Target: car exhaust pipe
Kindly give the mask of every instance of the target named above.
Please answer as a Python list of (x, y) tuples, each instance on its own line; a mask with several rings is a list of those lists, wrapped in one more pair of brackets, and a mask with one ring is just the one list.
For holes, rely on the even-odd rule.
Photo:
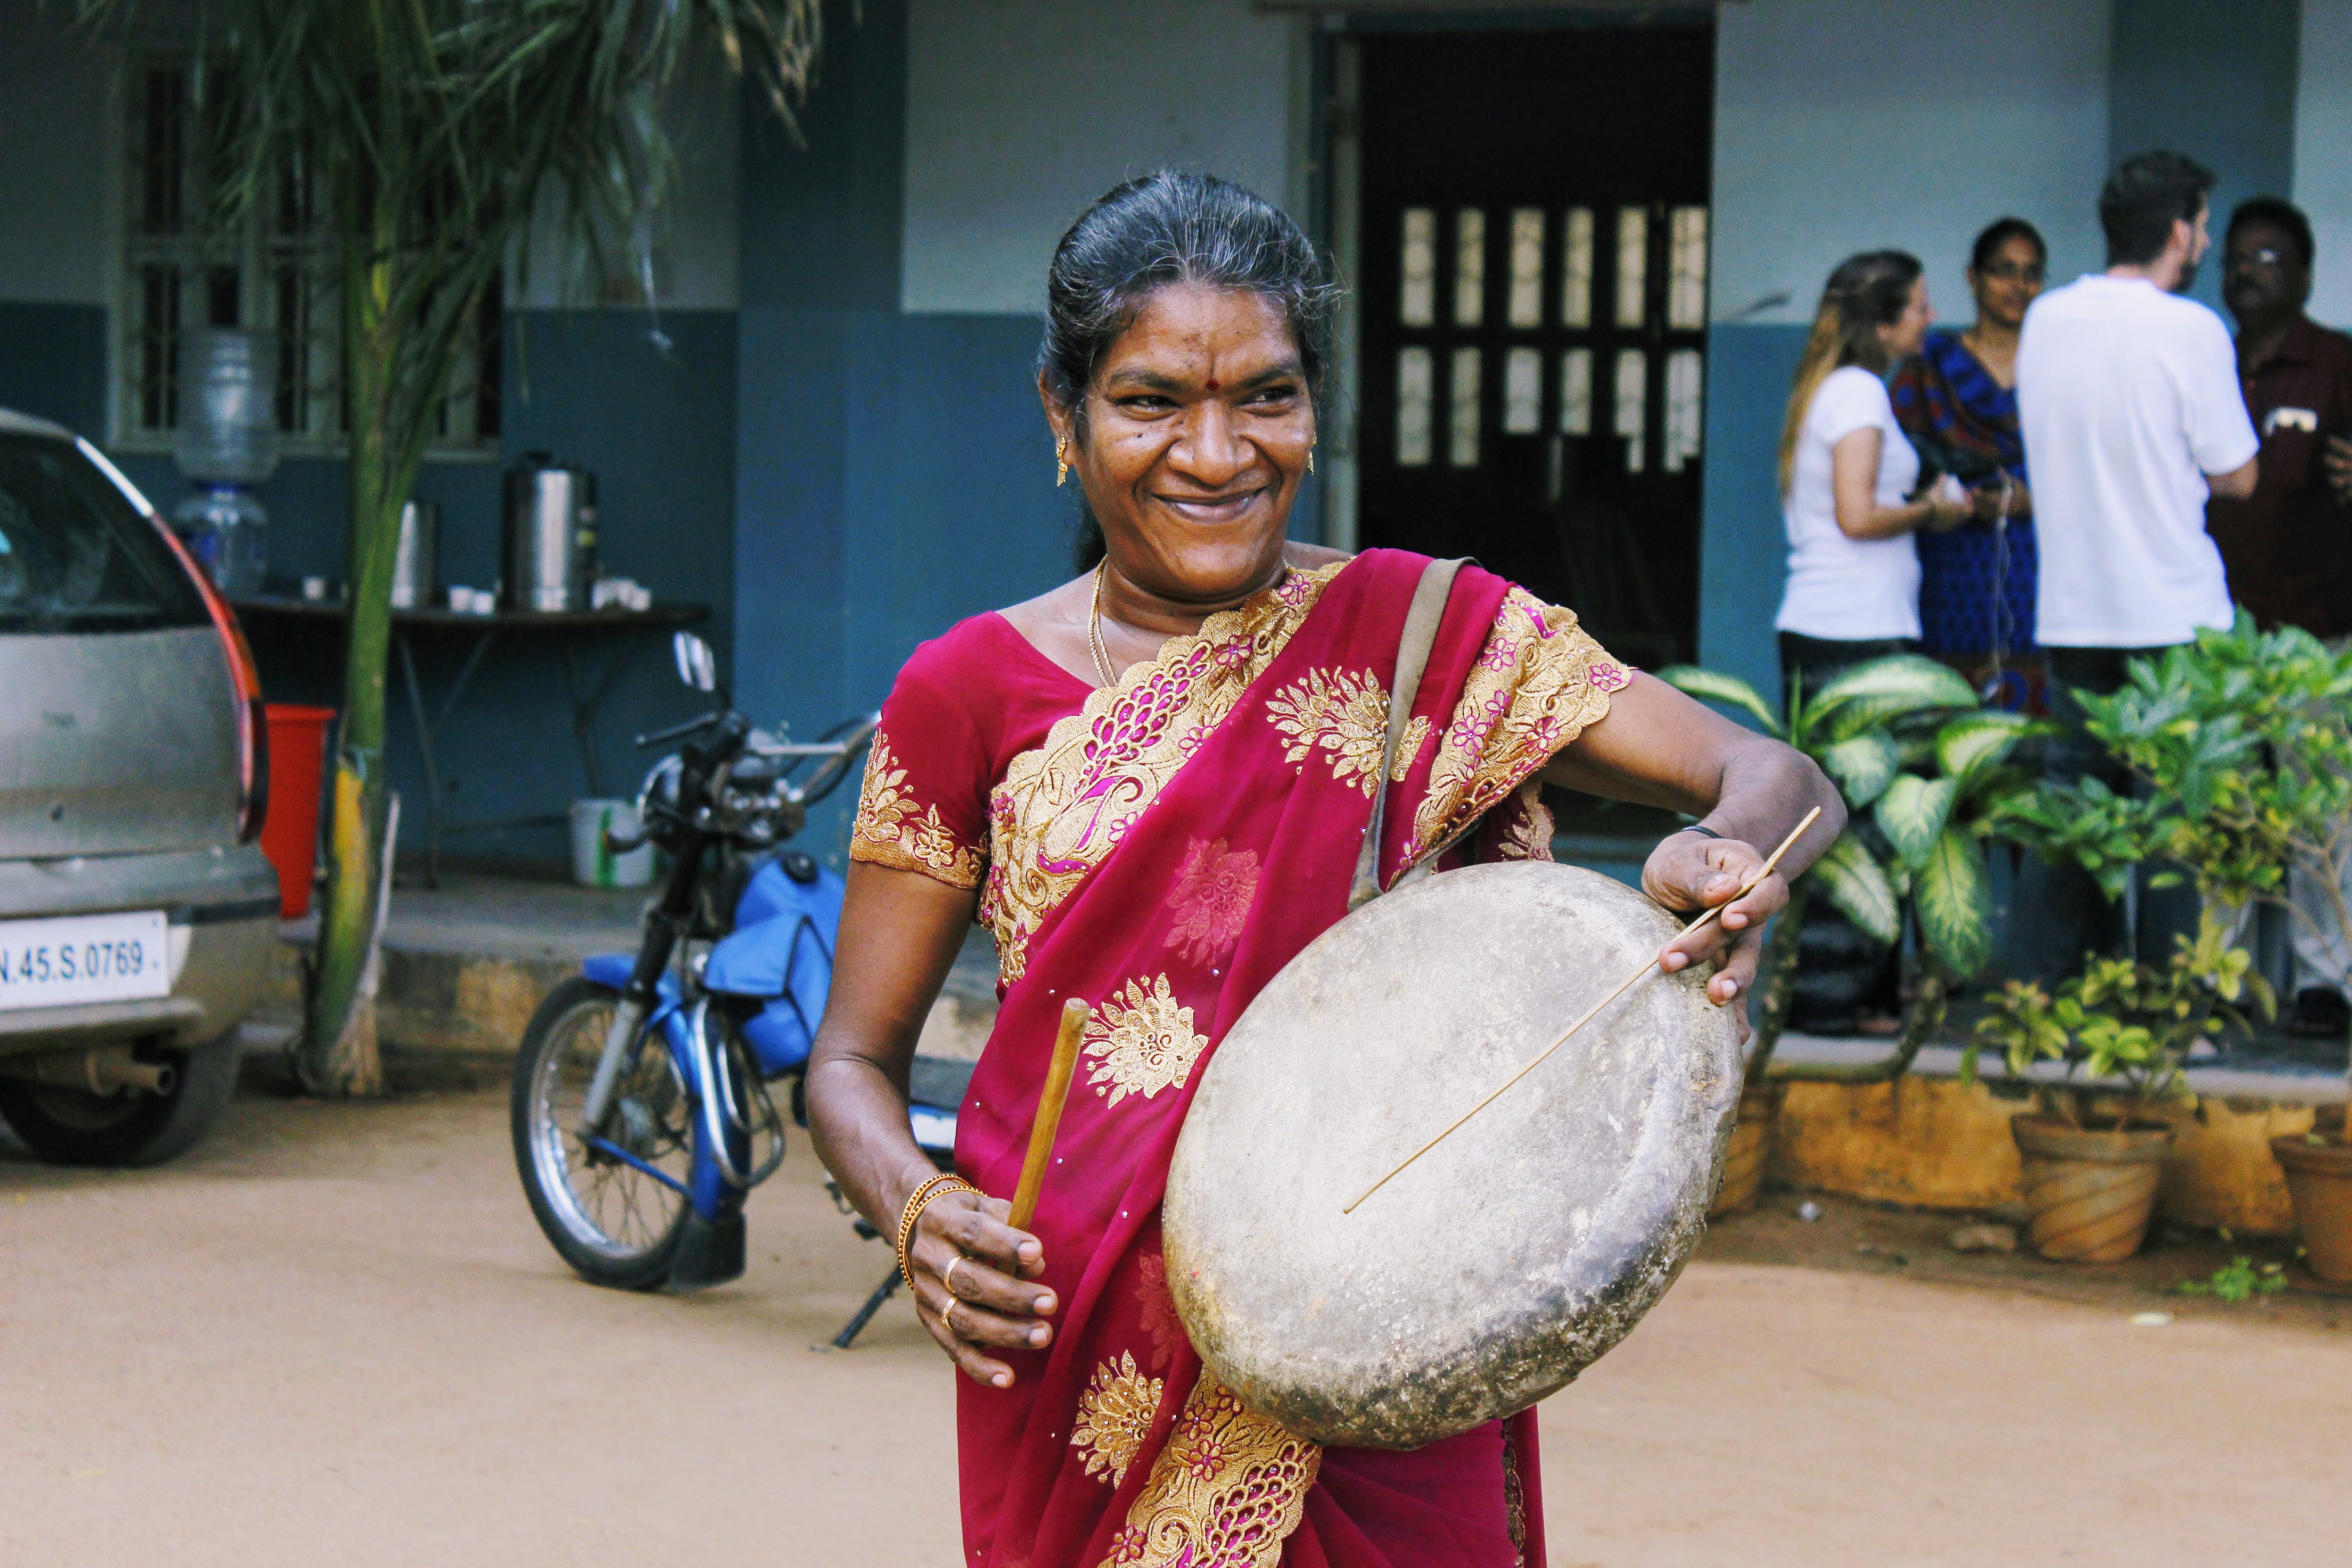
[(168, 1065), (136, 1060), (128, 1047), (117, 1046), (0, 1058), (0, 1076), (104, 1096), (128, 1091), (162, 1095), (170, 1093), (177, 1081), (174, 1069)]

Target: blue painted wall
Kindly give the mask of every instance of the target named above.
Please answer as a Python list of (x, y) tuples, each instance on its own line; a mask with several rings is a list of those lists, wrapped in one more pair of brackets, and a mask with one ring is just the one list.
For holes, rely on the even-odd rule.
[[(1067, 576), (1074, 517), (1066, 492), (1054, 489), (1052, 455), (1033, 388), (1037, 321), (1024, 315), (900, 313), (907, 34), (904, 4), (867, 1), (859, 22), (833, 32), (824, 79), (804, 117), (805, 149), (793, 148), (747, 109), (743, 171), (740, 335), (736, 396), (735, 675), (739, 699), (753, 714), (788, 719), (803, 736), (879, 702), (913, 647), (965, 616), (1034, 595)], [(811, 827), (811, 847), (838, 855), (849, 801), (844, 796)]]
[(1710, 330), (1702, 530), (1699, 645), (1701, 664), (1741, 677), (1775, 702), (1779, 678), (1773, 626), (1785, 578), (1785, 531), (1777, 481), (1777, 449), (1785, 407), (1807, 329), (1784, 325), (1717, 324)]
[(107, 315), (104, 307), (80, 304), (0, 302), (0, 406), (44, 418), (86, 432), (102, 429), (106, 404), (104, 347)]

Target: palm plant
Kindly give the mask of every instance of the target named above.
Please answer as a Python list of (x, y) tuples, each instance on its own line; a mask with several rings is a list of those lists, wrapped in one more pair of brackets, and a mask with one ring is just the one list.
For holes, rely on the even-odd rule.
[(1761, 1006), (1748, 1069), (1751, 1081), (1761, 1081), (1789, 1016), (1800, 936), (1811, 900), (1818, 893), (1873, 940), (1890, 945), (1901, 938), (1906, 900), (1914, 914), (1926, 959), (1919, 989), (1893, 1054), (1874, 1063), (1772, 1069), (1774, 1077), (1850, 1082), (1880, 1082), (1901, 1075), (1942, 1020), (1949, 984), (1974, 975), (1990, 955), (1992, 914), (1986, 845), (2001, 813), (2030, 784), (2011, 760), (2017, 744), (2037, 727), (2021, 715), (1979, 709), (1976, 695), (1950, 668), (1919, 656), (1898, 655), (1859, 665), (1807, 693), (1792, 680), (1785, 714), (1776, 714), (1748, 682), (1689, 665), (1663, 669), (1659, 676), (1690, 695), (1736, 709), (1814, 760), (1838, 786), (1849, 807), (1850, 829), (1791, 887), (1790, 903), (1775, 922), (1763, 958)]
[[(350, 620), (341, 722), (332, 778), (329, 868), (301, 1049), (302, 1076), (317, 1092), (374, 1092), (383, 1081), (366, 974), (382, 909), (386, 658), (397, 522), (483, 296), (509, 265), (527, 268), (534, 211), (553, 211), (562, 235), (598, 259), (615, 234), (644, 243), (646, 221), (661, 208), (675, 164), (659, 110), (696, 55), (714, 49), (736, 75), (748, 75), (788, 129), (808, 87), (821, 41), (821, 0), (228, 0), (218, 6), (196, 79), (219, 139), (213, 150), (221, 222), (233, 222), (288, 177), (314, 181), (333, 217), (350, 454)], [(75, 0), (86, 23), (134, 22), (141, 0)]]

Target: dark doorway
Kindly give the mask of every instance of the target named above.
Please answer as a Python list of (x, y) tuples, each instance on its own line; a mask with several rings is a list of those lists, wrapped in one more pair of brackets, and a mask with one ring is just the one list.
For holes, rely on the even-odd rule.
[(1712, 24), (1373, 36), (1361, 39), (1360, 542), (1475, 558), (1549, 601), (1568, 605), (1616, 655), (1648, 668), (1695, 656), (1714, 47)]

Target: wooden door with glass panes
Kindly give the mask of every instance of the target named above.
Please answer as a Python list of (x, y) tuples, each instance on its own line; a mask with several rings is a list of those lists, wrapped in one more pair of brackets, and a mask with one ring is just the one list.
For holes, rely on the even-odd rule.
[(1621, 658), (1649, 668), (1696, 655), (1714, 39), (1711, 25), (1376, 35), (1360, 42), (1359, 542), (1474, 557), (1549, 601), (1568, 605)]

